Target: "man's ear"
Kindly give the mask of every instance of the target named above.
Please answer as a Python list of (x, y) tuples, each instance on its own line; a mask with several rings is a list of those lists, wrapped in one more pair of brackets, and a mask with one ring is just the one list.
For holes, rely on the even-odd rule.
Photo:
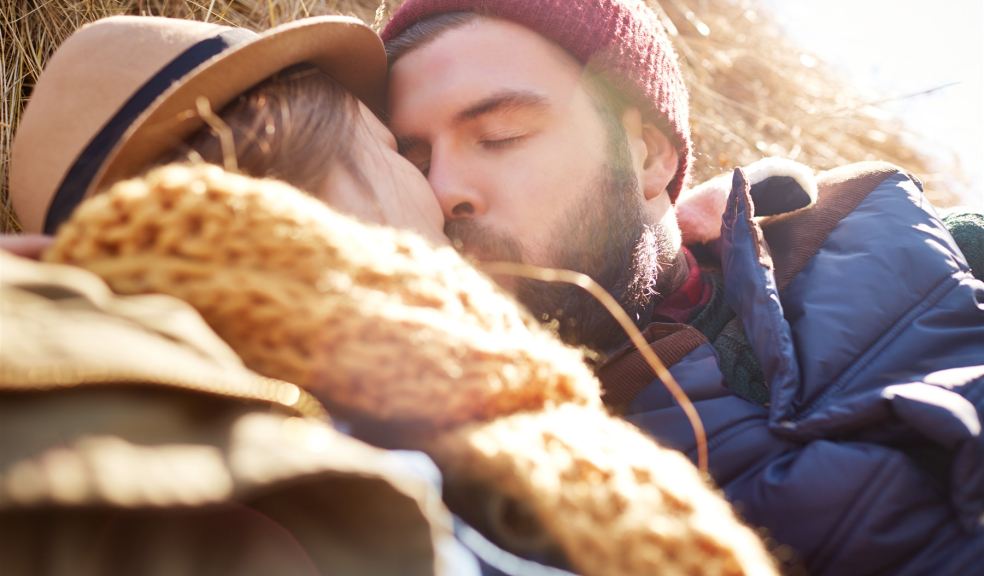
[(677, 171), (679, 158), (676, 149), (662, 131), (653, 124), (644, 121), (638, 108), (630, 107), (622, 114), (622, 121), (629, 143), (629, 148), (633, 166), (640, 178), (640, 184), (646, 200), (650, 200), (663, 194)]

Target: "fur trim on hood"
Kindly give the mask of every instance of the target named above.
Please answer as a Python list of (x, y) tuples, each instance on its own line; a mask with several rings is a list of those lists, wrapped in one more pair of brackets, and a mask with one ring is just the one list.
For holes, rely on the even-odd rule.
[[(817, 186), (814, 173), (809, 167), (788, 159), (769, 157), (741, 169), (751, 186), (751, 194), (757, 216), (772, 215), (796, 210), (814, 204), (817, 196)], [(725, 173), (692, 188), (683, 191), (676, 203), (676, 213), (684, 244), (705, 244), (720, 238), (722, 217), (728, 198), (732, 191), (733, 173)]]

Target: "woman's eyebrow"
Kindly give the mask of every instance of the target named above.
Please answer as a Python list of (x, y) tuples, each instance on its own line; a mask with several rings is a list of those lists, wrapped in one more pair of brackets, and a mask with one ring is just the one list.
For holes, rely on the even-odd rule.
[(426, 141), (422, 138), (410, 136), (405, 137), (397, 136), (396, 135), (397, 151), (402, 155), (411, 150), (418, 148), (419, 146), (426, 145)]
[(548, 105), (548, 99), (543, 95), (530, 91), (505, 90), (494, 94), (479, 101), (456, 114), (454, 120), (454, 124), (461, 124), (489, 114), (506, 112), (521, 109), (545, 109)]

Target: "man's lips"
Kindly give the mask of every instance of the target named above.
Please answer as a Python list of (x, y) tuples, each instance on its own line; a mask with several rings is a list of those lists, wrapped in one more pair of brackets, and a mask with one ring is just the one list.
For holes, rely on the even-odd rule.
[(451, 241), (452, 246), (464, 255), (480, 262), (503, 261), (520, 262), (522, 252), (518, 243), (510, 237), (495, 232), (488, 228), (470, 221), (458, 221), (446, 225), (445, 231)]
[(488, 246), (476, 245), (475, 243), (467, 244), (463, 242), (453, 240), (452, 243), (460, 253), (472, 259), (482, 262), (501, 261), (507, 258), (499, 251), (495, 250)]

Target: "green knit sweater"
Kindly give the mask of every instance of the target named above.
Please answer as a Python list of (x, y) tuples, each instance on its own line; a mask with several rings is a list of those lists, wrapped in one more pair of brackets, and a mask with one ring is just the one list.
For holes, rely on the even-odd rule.
[(688, 323), (701, 332), (713, 345), (718, 355), (720, 369), (730, 390), (740, 397), (760, 405), (766, 405), (770, 399), (769, 390), (757, 358), (745, 335), (741, 321), (725, 300), (723, 275), (717, 271), (706, 269), (703, 272), (703, 280), (712, 286), (712, 295), (707, 304), (691, 318)]
[(984, 280), (984, 214), (968, 212), (956, 212), (943, 217), (943, 222), (953, 237), (969, 264), (975, 277)]

